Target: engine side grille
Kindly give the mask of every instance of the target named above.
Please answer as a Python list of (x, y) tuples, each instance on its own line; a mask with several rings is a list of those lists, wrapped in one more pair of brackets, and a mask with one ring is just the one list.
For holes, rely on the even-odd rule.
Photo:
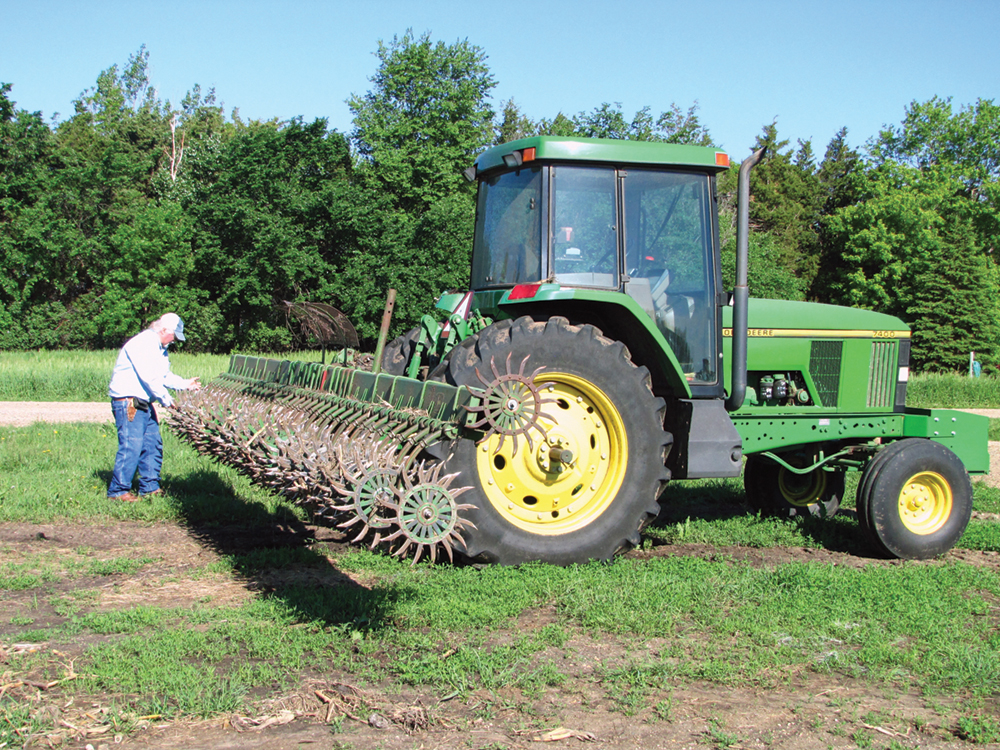
[(867, 406), (871, 408), (889, 408), (893, 406), (893, 397), (894, 387), (897, 377), (897, 368), (896, 343), (891, 341), (873, 341), (872, 345), (869, 372), (867, 399)]
[(810, 364), (809, 368), (812, 378), (818, 389), (818, 396), (821, 405), (827, 407), (837, 407), (839, 398), (839, 387), (843, 341), (813, 341), (811, 345)]

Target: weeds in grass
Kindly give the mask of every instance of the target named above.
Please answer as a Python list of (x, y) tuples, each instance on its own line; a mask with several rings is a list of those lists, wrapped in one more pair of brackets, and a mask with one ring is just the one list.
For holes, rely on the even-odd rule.
[(994, 717), (978, 715), (974, 716), (963, 716), (958, 718), (955, 734), (962, 739), (977, 744), (987, 744), (1000, 742), (1000, 720)]
[(852, 739), (860, 750), (867, 750), (873, 747), (873, 736), (871, 732), (863, 729), (857, 729), (852, 735)]
[(722, 750), (738, 745), (740, 743), (740, 739), (738, 735), (724, 729), (718, 719), (714, 718), (710, 718), (708, 722), (708, 727), (706, 732), (706, 736), (712, 747)]
[(146, 565), (156, 561), (155, 558), (146, 557), (136, 558), (119, 557), (113, 559), (93, 561), (87, 568), (88, 575), (102, 576), (123, 575), (132, 574)]
[(668, 691), (667, 697), (657, 702), (653, 707), (653, 716), (655, 720), (669, 722), (673, 722), (673, 717), (674, 701), (672, 692)]

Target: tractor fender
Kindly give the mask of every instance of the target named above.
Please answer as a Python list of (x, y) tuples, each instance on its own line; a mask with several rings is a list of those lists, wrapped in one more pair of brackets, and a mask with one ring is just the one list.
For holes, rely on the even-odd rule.
[(612, 290), (568, 288), (555, 284), (541, 284), (531, 297), (519, 297), (518, 287), (505, 291), (500, 298), (490, 302), (512, 318), (530, 314), (537, 319), (557, 315), (564, 316), (574, 323), (589, 323), (601, 329), (605, 336), (622, 341), (630, 351), (632, 360), (637, 365), (644, 366), (651, 372), (653, 392), (664, 397), (691, 398), (691, 390), (685, 378), (680, 364), (666, 340), (655, 324), (631, 297)]

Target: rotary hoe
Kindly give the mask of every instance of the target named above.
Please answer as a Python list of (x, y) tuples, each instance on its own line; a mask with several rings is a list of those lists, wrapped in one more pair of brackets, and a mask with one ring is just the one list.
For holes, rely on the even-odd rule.
[(344, 529), (353, 540), (416, 560), (463, 557), (506, 565), (536, 560), (557, 564), (605, 560), (640, 541), (640, 532), (658, 513), (669, 480), (743, 476), (748, 502), (761, 513), (828, 517), (838, 512), (848, 472), (860, 472), (855, 508), (860, 527), (877, 555), (924, 559), (946, 553), (963, 534), (973, 509), (970, 475), (988, 472), (987, 419), (961, 412), (906, 408), (910, 330), (899, 319), (869, 311), (798, 302), (748, 299), (748, 177), (760, 151), (740, 165), (735, 288), (727, 293), (721, 282), (716, 176), (730, 167), (727, 155), (712, 148), (560, 137), (535, 137), (498, 146), (482, 154), (465, 175), (479, 183), (470, 290), (442, 295), (440, 317), (425, 315), (419, 326), (377, 351), (371, 371), (345, 365), (292, 362), (233, 355), (228, 371), (197, 393), (182, 394), (172, 428), (192, 445)]

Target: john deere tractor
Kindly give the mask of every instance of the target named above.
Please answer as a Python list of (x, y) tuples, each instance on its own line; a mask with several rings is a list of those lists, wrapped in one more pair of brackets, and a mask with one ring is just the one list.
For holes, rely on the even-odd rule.
[(910, 331), (900, 320), (875, 312), (807, 303), (749, 299), (747, 281), (748, 174), (762, 153), (751, 155), (740, 167), (736, 285), (726, 291), (720, 276), (717, 175), (731, 166), (727, 155), (713, 148), (564, 137), (535, 137), (490, 148), (465, 174), (479, 183), (470, 290), (446, 294), (437, 303), (443, 311), (379, 351), (373, 370), (233, 356), (228, 372), (186, 401), (174, 424), (191, 442), (353, 532), (353, 539), (416, 558), (446, 554), (505, 564), (537, 560), (559, 564), (608, 559), (640, 541), (640, 530), (657, 515), (669, 480), (743, 476), (748, 500), (761, 513), (834, 515), (842, 501), (847, 471), (862, 472), (856, 502), (859, 524), (879, 554), (921, 559), (946, 553), (962, 535), (972, 512), (970, 475), (988, 472), (987, 419), (959, 412), (905, 407)]

